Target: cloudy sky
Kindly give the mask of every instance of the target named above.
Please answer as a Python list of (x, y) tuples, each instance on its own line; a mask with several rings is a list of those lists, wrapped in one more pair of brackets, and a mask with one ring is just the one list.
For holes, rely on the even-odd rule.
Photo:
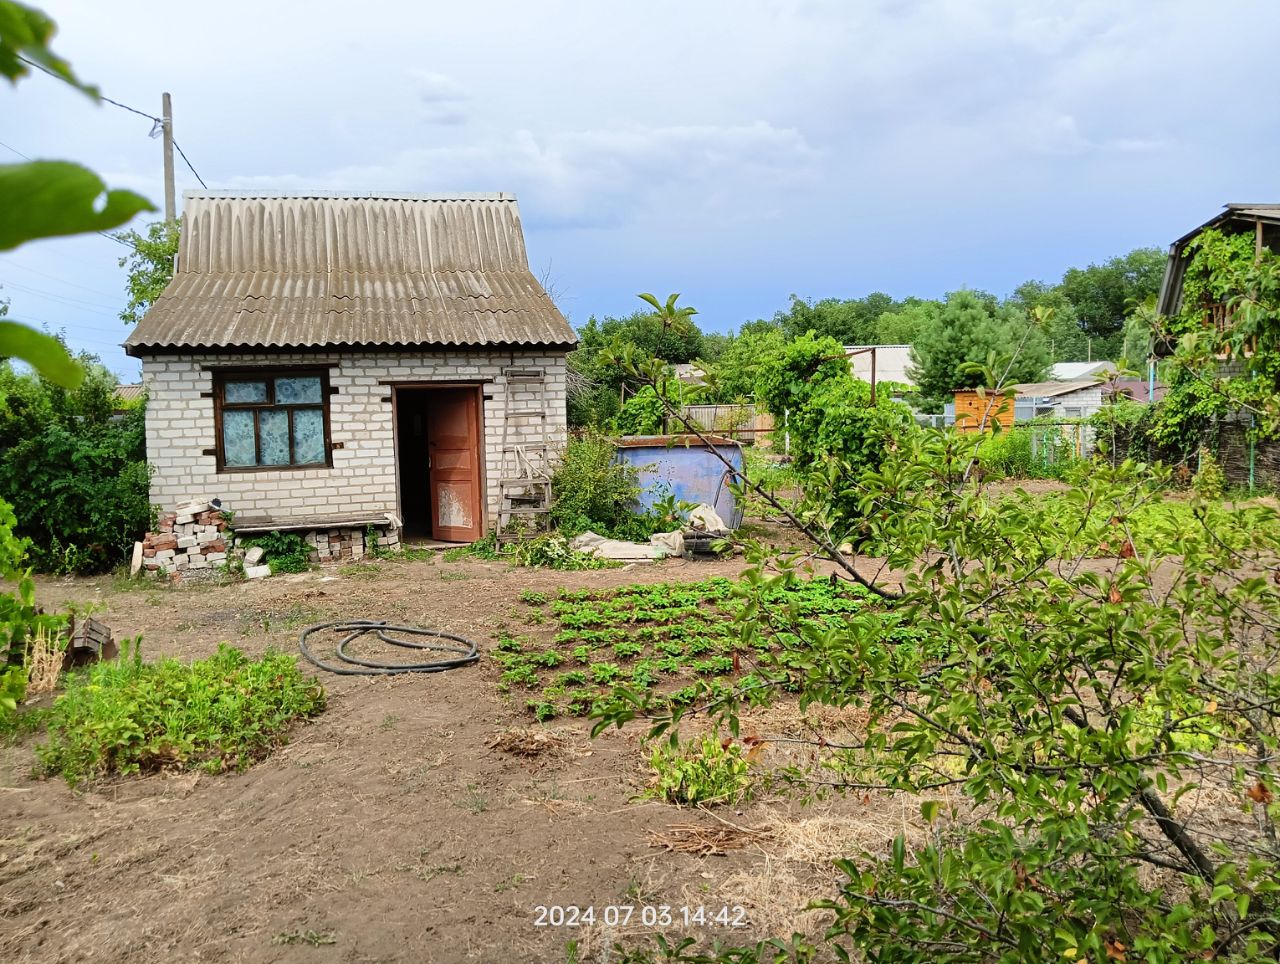
[[(1057, 279), (1064, 269), (1171, 239), (1231, 201), (1279, 201), (1280, 118), (1270, 92), (1274, 72), (1246, 39), (1280, 35), (1280, 5), (1271, 0), (667, 0), (625, 4), (600, 0), (418, 2), (94, 3), (62, 0), (42, 5), (61, 25), (55, 47), (108, 96), (158, 115), (162, 90), (173, 93), (176, 138), (210, 188), (419, 192), (508, 191), (519, 197), (533, 269), (548, 273), (572, 322), (635, 310), (637, 291), (681, 292), (706, 328), (726, 331), (785, 306), (788, 295), (853, 297), (875, 290), (932, 296), (966, 285), (1004, 294), (1026, 278)], [(108, 105), (95, 104), (39, 74), (0, 94), (0, 153), (87, 162), (113, 185), (162, 199), (160, 141), (148, 139), (151, 122)], [(44, 242), (0, 255), (0, 282), (17, 318), (47, 323), (130, 378), (137, 368), (123, 353), (121, 246), (97, 236)], [(178, 190), (199, 185), (179, 163)]]

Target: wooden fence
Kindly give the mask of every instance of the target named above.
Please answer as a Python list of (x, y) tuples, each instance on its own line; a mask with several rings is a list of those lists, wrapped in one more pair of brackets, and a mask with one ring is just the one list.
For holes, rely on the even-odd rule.
[(684, 406), (682, 414), (700, 428), (741, 442), (763, 446), (770, 445), (770, 435), (774, 427), (774, 417), (757, 404), (705, 404)]

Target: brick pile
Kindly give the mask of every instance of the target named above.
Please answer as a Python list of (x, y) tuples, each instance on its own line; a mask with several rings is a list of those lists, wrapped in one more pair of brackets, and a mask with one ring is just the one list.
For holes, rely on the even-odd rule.
[(368, 544), (367, 529), (351, 528), (339, 528), (306, 532), (304, 537), (313, 552), (313, 561), (321, 562), (345, 559), (361, 560), (365, 555), (371, 555), (377, 550), (394, 551), (399, 548), (399, 539), (395, 528), (374, 529), (376, 545)]
[(135, 545), (133, 571), (193, 574), (205, 571), (215, 571), (225, 564), (233, 550), (228, 550), (232, 534), (219, 506), (206, 502), (193, 502), (160, 516), (157, 531), (147, 534), (143, 541)]

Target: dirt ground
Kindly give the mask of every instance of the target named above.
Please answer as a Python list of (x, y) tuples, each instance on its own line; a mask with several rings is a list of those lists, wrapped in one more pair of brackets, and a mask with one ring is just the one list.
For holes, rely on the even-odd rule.
[[(74, 792), (59, 779), (32, 778), (32, 740), (0, 751), (0, 959), (8, 961), (564, 961), (569, 940), (592, 962), (617, 938), (684, 931), (678, 909), (743, 904), (746, 927), (689, 926), (687, 932), (739, 944), (822, 924), (817, 915), (800, 913), (815, 881), (829, 892), (836, 880), (829, 858), (865, 847), (878, 851), (913, 823), (911, 802), (841, 798), (804, 807), (766, 794), (744, 808), (703, 812), (635, 798), (646, 783), (641, 725), (590, 740), (585, 720), (555, 721), (546, 727), (560, 746), (528, 760), (488, 747), (497, 733), (531, 724), (522, 706), (497, 692), (498, 667), (484, 659), (478, 666), (443, 674), (372, 678), (321, 675), (330, 697), (327, 711), (294, 732), (291, 744), (239, 775), (171, 774), (121, 780)], [(300, 627), (329, 620), (361, 616), (424, 625), (473, 638), (487, 652), (501, 627), (518, 619), (520, 591), (736, 576), (742, 562), (695, 563), (675, 560), (627, 571), (564, 573), (435, 558), (413, 562), (392, 560), (228, 586), (132, 589), (110, 578), (42, 581), (38, 594), (47, 607), (92, 603), (119, 638), (142, 633), (145, 657), (200, 658), (225, 640), (254, 655), (271, 646), (294, 650)], [(537, 906), (634, 906), (636, 915), (626, 927), (536, 927)], [(795, 709), (780, 705), (754, 723), (763, 734), (795, 729)], [(702, 856), (654, 844), (705, 839), (718, 834), (725, 853)], [(673, 907), (673, 927), (643, 926), (642, 908)]]

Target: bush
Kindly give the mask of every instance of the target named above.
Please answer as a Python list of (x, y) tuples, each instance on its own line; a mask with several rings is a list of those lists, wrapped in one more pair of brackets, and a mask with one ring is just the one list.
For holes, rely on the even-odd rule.
[(1226, 486), (1225, 476), (1219, 463), (1212, 453), (1203, 449), (1200, 456), (1200, 466), (1193, 479), (1192, 486), (1196, 494), (1206, 501), (1219, 501), (1223, 498)]
[(124, 561), (130, 548), (151, 526), (152, 514), (148, 499), (149, 469), (145, 461), (144, 406), (138, 406), (118, 417), (114, 414), (116, 379), (90, 356), (80, 356), (87, 375), (80, 387), (70, 392), (31, 374), (17, 374), (8, 362), (0, 362), (0, 497), (13, 504), (17, 534), (30, 540), (30, 558), (40, 570), (58, 572), (102, 572)]
[(580, 571), (615, 568), (618, 564), (588, 552), (573, 549), (563, 535), (549, 534), (516, 544), (515, 558), (519, 565), (548, 568), (564, 571)]
[[(846, 876), (825, 936), (832, 957), (850, 946), (874, 961), (1274, 960), (1280, 923), (1280, 855), (1275, 848), (1276, 756), (1280, 743), (1280, 585), (1273, 581), (1280, 517), (1269, 506), (1247, 515), (1196, 502), (1143, 530), (1134, 520), (1160, 503), (1167, 470), (1133, 463), (1093, 466), (1071, 491), (1052, 501), (1009, 498), (994, 508), (978, 486), (961, 480), (973, 441), (955, 433), (932, 432), (913, 437), (863, 480), (868, 500), (894, 507), (867, 519), (900, 582), (874, 585), (899, 619), (929, 636), (931, 653), (906, 653), (893, 645), (881, 605), (864, 607), (830, 631), (766, 606), (763, 591), (796, 577), (789, 562), (760, 555), (744, 581), (756, 595), (748, 612), (769, 615), (771, 631), (795, 633), (805, 654), (792, 680), (768, 673), (767, 688), (796, 683), (804, 706), (858, 707), (864, 740), (835, 747), (815, 734), (809, 760), (781, 778), (807, 797), (818, 783), (861, 795), (870, 787), (918, 795), (922, 832), (883, 851), (836, 862)], [(682, 713), (642, 698), (632, 706), (602, 709), (596, 728), (642, 716), (655, 734), (671, 733)], [(739, 688), (695, 708), (732, 727), (762, 688)], [(1102, 551), (1110, 557), (1105, 567), (1089, 563)], [(744, 644), (756, 627), (743, 620)]]
[(584, 436), (570, 441), (552, 477), (553, 505), (550, 513), (553, 524), (567, 535), (575, 535), (588, 529), (610, 535), (631, 525), (638, 504), (639, 488), (635, 469), (618, 461), (614, 444), (601, 434), (589, 430)]
[(623, 404), (614, 422), (615, 431), (622, 435), (631, 436), (655, 435), (661, 433), (663, 424), (664, 406), (653, 386), (644, 386)]
[(199, 768), (209, 772), (242, 770), (285, 740), (286, 730), (296, 720), (318, 714), (325, 706), (324, 688), (301, 673), (293, 656), (272, 650), (254, 661), (224, 643), (214, 656), (185, 665), (171, 659), (149, 665), (142, 662), (139, 641), (125, 645), (118, 661), (101, 662), (68, 677), (65, 693), (56, 700), (48, 725), (48, 742), (36, 749), (40, 765), (47, 774), (61, 774), (72, 786), (86, 779), (170, 768)]
[(978, 451), (979, 464), (991, 476), (1015, 479), (1064, 479), (1081, 461), (1076, 454), (1075, 444), (1061, 426), (1031, 423), (1018, 425), (995, 432), (981, 442)]
[(302, 536), (295, 532), (285, 532), (273, 531), (258, 537), (244, 540), (245, 545), (261, 547), (264, 551), (264, 560), (271, 568), (272, 573), (301, 573), (309, 570), (312, 548)]
[(709, 804), (735, 804), (749, 799), (753, 791), (753, 782), (748, 761), (742, 757), (741, 746), (709, 733), (700, 740), (661, 743), (652, 753), (649, 764), (655, 773), (652, 790), (653, 794), (671, 803), (692, 805)]
[(796, 464), (802, 471), (837, 465), (840, 474), (853, 477), (878, 467), (895, 439), (916, 430), (909, 407), (892, 400), (890, 386), (880, 384), (873, 404), (870, 385), (854, 377), (842, 346), (832, 338), (817, 338), (811, 333), (792, 342), (772, 356), (761, 377), (761, 398), (779, 426), (785, 426)]

